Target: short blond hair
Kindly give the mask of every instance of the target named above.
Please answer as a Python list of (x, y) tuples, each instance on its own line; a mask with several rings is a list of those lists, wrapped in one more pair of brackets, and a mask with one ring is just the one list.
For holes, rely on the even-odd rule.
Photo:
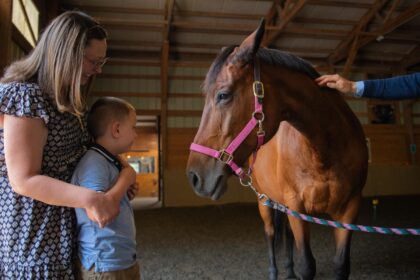
[(29, 55), (20, 60), (13, 63), (6, 69), (4, 77), (0, 81), (1, 83), (20, 82), (37, 82), (43, 92), (47, 93), (54, 100), (59, 111), (72, 113), (78, 116), (82, 115), (86, 109), (86, 104), (87, 94), (91, 81), (82, 89), (81, 84), (82, 68), (85, 48), (92, 39), (103, 40), (107, 38), (107, 33), (103, 27), (91, 17), (83, 12), (75, 11), (70, 11), (62, 14), (55, 18), (46, 28), (42, 34), (38, 43)]

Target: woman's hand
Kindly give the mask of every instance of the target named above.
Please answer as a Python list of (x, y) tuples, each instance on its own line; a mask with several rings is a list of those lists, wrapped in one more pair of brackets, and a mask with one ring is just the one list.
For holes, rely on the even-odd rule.
[(114, 218), (118, 216), (120, 210), (119, 205), (119, 200), (116, 200), (112, 195), (108, 195), (107, 193), (96, 192), (92, 192), (90, 199), (91, 202), (89, 207), (85, 208), (87, 214), (90, 219), (95, 222), (98, 223), (99, 227), (103, 228), (108, 224), (113, 221)]
[(320, 86), (327, 87), (338, 90), (338, 91), (347, 95), (354, 95), (356, 92), (356, 83), (352, 81), (350, 81), (344, 78), (337, 74), (333, 74), (335, 75), (324, 75), (314, 80)]

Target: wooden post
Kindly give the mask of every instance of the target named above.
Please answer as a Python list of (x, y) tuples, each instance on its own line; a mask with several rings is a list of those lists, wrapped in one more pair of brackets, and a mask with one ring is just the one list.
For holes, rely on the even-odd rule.
[(415, 145), (415, 137), (413, 119), (412, 113), (413, 111), (413, 105), (414, 101), (403, 101), (403, 107), (404, 113), (403, 111), (404, 117), (404, 123), (407, 131), (410, 144), (409, 151), (411, 160), (411, 164), (414, 165), (416, 164), (416, 154), (412, 153), (411, 149), (411, 145)]
[(168, 83), (168, 72), (169, 62), (168, 64), (169, 56), (169, 43), (166, 39), (162, 45), (161, 62), (161, 117), (160, 122), (161, 136), (162, 158), (162, 165), (165, 169), (166, 165), (167, 141), (167, 116), (168, 104), (167, 106), (168, 98), (168, 92), (169, 88)]
[(3, 76), (5, 67), (9, 65), (11, 61), (11, 38), (12, 16), (12, 0), (2, 0), (0, 3), (0, 61), (0, 77)]

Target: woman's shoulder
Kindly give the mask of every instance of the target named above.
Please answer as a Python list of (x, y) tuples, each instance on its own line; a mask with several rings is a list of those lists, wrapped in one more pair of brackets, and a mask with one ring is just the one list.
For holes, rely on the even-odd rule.
[(0, 113), (19, 116), (42, 118), (47, 124), (49, 120), (48, 113), (50, 104), (47, 98), (46, 98), (38, 84), (27, 82), (13, 82), (9, 83), (0, 83)]
[(42, 91), (40, 87), (37, 83), (31, 82), (12, 82), (8, 83), (0, 83), (0, 93), (3, 94), (15, 94), (20, 95), (24, 94), (33, 95), (38, 95), (43, 96)]

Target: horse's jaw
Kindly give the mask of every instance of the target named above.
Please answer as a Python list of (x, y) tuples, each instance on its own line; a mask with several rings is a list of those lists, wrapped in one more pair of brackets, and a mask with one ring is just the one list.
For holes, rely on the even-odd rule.
[(210, 198), (213, 200), (217, 200), (220, 199), (227, 189), (227, 180), (230, 174), (226, 173), (223, 167), (219, 168), (215, 168), (207, 169), (200, 169), (200, 170), (193, 168), (187, 168), (187, 173), (188, 179), (194, 191), (198, 196)]

